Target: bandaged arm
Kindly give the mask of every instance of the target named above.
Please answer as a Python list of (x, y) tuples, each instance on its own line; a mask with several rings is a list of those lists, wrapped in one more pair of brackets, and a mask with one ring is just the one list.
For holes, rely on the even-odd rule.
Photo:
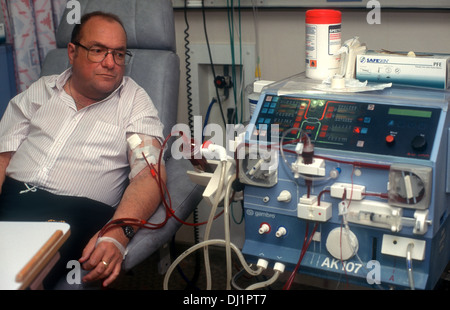
[[(130, 134), (127, 138), (128, 145), (129, 149), (129, 156), (130, 170), (129, 179), (131, 180), (150, 164), (157, 166), (160, 157), (161, 147), (159, 140), (151, 136), (139, 134)], [(161, 162), (163, 160), (161, 155)], [(164, 165), (164, 162), (160, 163)]]
[[(130, 178), (130, 183), (127, 187), (121, 201), (118, 206), (112, 220), (123, 218), (134, 218), (143, 220), (147, 220), (155, 212), (161, 201), (161, 193), (158, 180), (160, 177), (163, 183), (166, 181), (165, 165), (159, 165), (158, 162), (161, 146), (159, 139), (149, 136), (139, 135), (138, 139), (134, 137), (136, 143), (130, 143), (129, 154), (130, 165), (132, 165), (132, 172), (129, 174), (134, 176)], [(142, 154), (143, 152), (149, 163), (153, 161), (155, 169), (159, 177), (157, 180), (148, 167), (147, 163), (143, 157), (137, 154)], [(132, 158), (136, 158), (137, 162), (131, 162)], [(121, 243), (126, 246), (122, 238)], [(124, 237), (122, 232), (119, 236)], [(139, 227), (134, 227), (136, 231)], [(144, 161), (145, 165), (142, 164)]]

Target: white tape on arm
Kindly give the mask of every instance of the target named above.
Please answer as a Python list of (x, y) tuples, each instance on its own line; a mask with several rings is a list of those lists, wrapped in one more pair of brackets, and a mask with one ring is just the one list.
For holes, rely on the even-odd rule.
[(96, 246), (96, 248), (98, 244), (102, 242), (110, 242), (114, 244), (120, 251), (122, 255), (123, 259), (125, 259), (125, 255), (126, 257), (128, 251), (120, 242), (115, 239), (111, 237), (101, 237), (97, 239)]
[(154, 138), (150, 136), (139, 135), (137, 134), (133, 134), (127, 139), (131, 152), (129, 161), (131, 170), (129, 177), (130, 181), (132, 179), (144, 169), (148, 166), (146, 162), (156, 165), (158, 162), (159, 156), (161, 151), (160, 148), (154, 146), (153, 143)]

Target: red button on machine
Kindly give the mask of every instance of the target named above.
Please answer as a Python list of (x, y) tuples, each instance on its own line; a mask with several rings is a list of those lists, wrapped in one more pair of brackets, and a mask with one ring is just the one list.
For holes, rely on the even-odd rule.
[(385, 140), (388, 145), (392, 145), (395, 141), (395, 137), (392, 135), (387, 135), (385, 139)]

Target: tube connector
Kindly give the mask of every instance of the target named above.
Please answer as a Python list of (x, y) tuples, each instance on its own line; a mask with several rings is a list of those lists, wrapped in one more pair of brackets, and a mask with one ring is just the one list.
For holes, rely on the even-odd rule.
[(259, 268), (261, 268), (265, 270), (267, 269), (269, 262), (267, 260), (263, 259), (260, 258), (257, 262), (257, 265), (255, 265)]
[(279, 262), (276, 262), (273, 269), (278, 272), (283, 273), (285, 270), (285, 265)]
[(203, 156), (207, 159), (216, 159), (221, 161), (225, 161), (228, 159), (226, 149), (223, 147), (215, 144), (209, 141), (208, 141), (206, 142), (205, 142), (201, 150)]
[(287, 231), (285, 227), (280, 226), (276, 232), (275, 234), (277, 238), (279, 238), (286, 235), (287, 233)]
[(269, 224), (266, 223), (262, 223), (258, 231), (260, 235), (267, 233), (269, 233), (271, 229)]

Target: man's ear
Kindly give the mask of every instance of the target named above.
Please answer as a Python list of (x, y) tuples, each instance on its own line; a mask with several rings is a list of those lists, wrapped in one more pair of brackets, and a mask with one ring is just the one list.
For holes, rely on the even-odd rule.
[(76, 47), (73, 43), (69, 42), (71, 43), (68, 43), (67, 49), (68, 51), (68, 55), (69, 61), (71, 65), (73, 64), (73, 60), (75, 56), (76, 52)]

